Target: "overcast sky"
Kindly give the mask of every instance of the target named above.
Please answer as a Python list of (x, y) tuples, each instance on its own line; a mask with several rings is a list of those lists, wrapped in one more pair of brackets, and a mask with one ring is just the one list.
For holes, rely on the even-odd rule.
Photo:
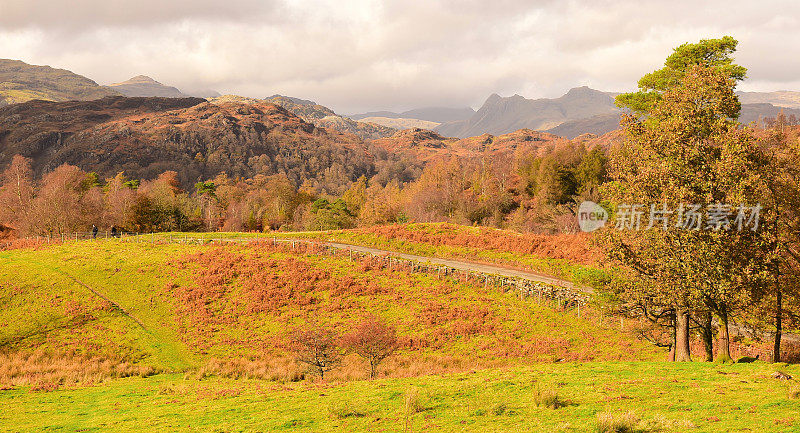
[(675, 45), (728, 34), (740, 40), (737, 61), (749, 69), (749, 78), (741, 86), (741, 90), (800, 90), (800, 8), (795, 0), (760, 1), (532, 0), (449, 1), (419, 0), (377, 1), (247, 0), (0, 0), (0, 58), (10, 58), (68, 69), (104, 84), (122, 81), (140, 73), (183, 90), (209, 89), (252, 97), (265, 97), (276, 93), (311, 99), (342, 113), (381, 109), (399, 110), (425, 106), (479, 106), (491, 92), (507, 97), (516, 93), (530, 98), (559, 96), (572, 87), (583, 85), (611, 91), (632, 89), (641, 75), (659, 67)]

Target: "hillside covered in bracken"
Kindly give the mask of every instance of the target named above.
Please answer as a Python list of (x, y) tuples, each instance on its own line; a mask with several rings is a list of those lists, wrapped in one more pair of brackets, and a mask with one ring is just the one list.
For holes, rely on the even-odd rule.
[(177, 171), (184, 187), (224, 172), (233, 177), (252, 177), (256, 175), (284, 174), (299, 186), (307, 180), (323, 179), (331, 188), (346, 185), (363, 175), (371, 175), (374, 169), (372, 158), (366, 151), (366, 145), (356, 137), (316, 127), (274, 104), (211, 104), (197, 98), (131, 98), (114, 97), (90, 102), (51, 103), (36, 101), (0, 109), (0, 163), (7, 165), (15, 154), (31, 158), (35, 173), (47, 172), (62, 164), (71, 164), (106, 177), (112, 177), (120, 172), (133, 179), (151, 179), (166, 171)]

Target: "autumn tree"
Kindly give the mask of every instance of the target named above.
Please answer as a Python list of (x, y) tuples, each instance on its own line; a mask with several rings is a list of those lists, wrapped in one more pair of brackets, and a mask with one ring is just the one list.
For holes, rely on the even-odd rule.
[(132, 228), (137, 231), (144, 232), (159, 230), (166, 231), (176, 231), (196, 230), (202, 226), (202, 217), (199, 205), (186, 193), (181, 189), (177, 174), (173, 171), (168, 171), (159, 175), (156, 179), (143, 182), (138, 189), (139, 193), (136, 201), (132, 207)]
[(295, 354), (298, 361), (309, 366), (312, 371), (317, 374), (324, 380), (325, 373), (337, 367), (342, 360), (343, 352), (340, 346), (340, 337), (332, 330), (319, 326), (311, 326), (306, 328), (298, 329), (290, 336), (291, 347)]
[(358, 216), (360, 224), (368, 226), (381, 224), (401, 222), (405, 217), (402, 204), (402, 189), (397, 181), (392, 181), (384, 186), (377, 182), (370, 182), (366, 192), (366, 200), (361, 209)]
[[(728, 37), (679, 46), (661, 69), (642, 78), (638, 93), (620, 95), (617, 102), (633, 111), (622, 118), (627, 140), (615, 156), (611, 169), (612, 182), (605, 187), (606, 196), (617, 205), (636, 203), (656, 206), (650, 212), (663, 209), (660, 220), (644, 234), (636, 231), (607, 233), (612, 256), (635, 272), (638, 277), (648, 282), (646, 290), (664, 306), (670, 306), (674, 312), (676, 331), (675, 361), (689, 361), (689, 326), (692, 310), (703, 308), (713, 310), (720, 319), (720, 359), (729, 359), (728, 319), (734, 310), (749, 298), (742, 292), (754, 287), (759, 265), (747, 248), (753, 237), (745, 231), (687, 225), (686, 205), (695, 205), (704, 210), (721, 203), (736, 205), (752, 204), (754, 197), (748, 194), (758, 182), (759, 153), (750, 134), (738, 128), (739, 103), (734, 91), (736, 81), (744, 77), (745, 69), (732, 63), (731, 55), (737, 42)], [(667, 223), (670, 213), (677, 222)]]
[(214, 218), (216, 211), (218, 201), (216, 193), (217, 189), (217, 185), (213, 182), (202, 181), (196, 183), (195, 186), (196, 193), (199, 198), (200, 206), (200, 210), (206, 229), (215, 229)]
[(124, 173), (120, 172), (112, 178), (106, 179), (106, 183), (103, 188), (104, 192), (103, 221), (103, 226), (130, 227), (130, 222), (132, 209), (136, 201), (137, 195), (136, 189), (137, 184), (129, 180), (125, 177)]
[(86, 204), (83, 200), (87, 191), (86, 174), (77, 167), (65, 164), (58, 167), (53, 171), (44, 175), (32, 204), (32, 208), (29, 225), (33, 228), (33, 232), (44, 235), (58, 235), (76, 232), (85, 229), (90, 219), (97, 215), (97, 209), (87, 209)]
[(782, 337), (785, 319), (798, 317), (797, 305), (800, 300), (800, 223), (800, 146), (796, 136), (791, 137), (785, 116), (781, 113), (765, 132), (763, 131), (759, 141), (769, 162), (764, 174), (764, 187), (761, 191), (761, 202), (764, 207), (762, 229), (763, 241), (769, 265), (769, 283), (770, 289), (754, 315), (758, 317), (769, 317), (766, 321), (774, 328), (772, 362), (780, 362)]
[(34, 184), (30, 160), (19, 155), (15, 155), (7, 169), (0, 176), (0, 221), (24, 232), (29, 230), (31, 206), (34, 196)]
[(378, 367), (381, 362), (392, 354), (397, 349), (397, 338), (395, 328), (380, 320), (374, 316), (368, 316), (350, 332), (343, 337), (343, 343), (346, 348), (364, 358), (369, 364), (369, 376), (371, 379), (376, 377)]

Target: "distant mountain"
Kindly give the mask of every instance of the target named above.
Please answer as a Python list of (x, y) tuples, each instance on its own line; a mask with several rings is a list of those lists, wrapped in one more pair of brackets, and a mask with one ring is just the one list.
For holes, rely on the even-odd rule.
[[(525, 128), (547, 132), (570, 139), (586, 134), (602, 135), (619, 128), (621, 110), (614, 105), (613, 99), (616, 93), (603, 92), (584, 87), (572, 89), (561, 98), (529, 100), (518, 95), (505, 98), (495, 95), (490, 96), (478, 112), (466, 121), (445, 123), (435, 128), (437, 132), (445, 136), (461, 137), (474, 136), (486, 133), (496, 135), (503, 134)], [(800, 107), (800, 92), (781, 91), (768, 93), (750, 92), (739, 92), (742, 109), (739, 121), (745, 124), (767, 118), (774, 118), (782, 110), (787, 116), (794, 115), (800, 119), (800, 109), (790, 108), (796, 96)], [(774, 101), (777, 103), (748, 103), (755, 100)]]
[(251, 104), (228, 102), (213, 104), (198, 98), (132, 98), (119, 96), (84, 102), (58, 102), (32, 101), (0, 108), (0, 170), (4, 169), (14, 155), (19, 154), (32, 159), (35, 172), (40, 175), (64, 163), (75, 165), (87, 171), (95, 171), (102, 177), (111, 177), (123, 170), (129, 178), (151, 179), (167, 170), (176, 171), (183, 186), (188, 189), (199, 180), (212, 178), (221, 172), (236, 177), (252, 177), (258, 174), (269, 175), (283, 173), (299, 186), (307, 181), (321, 192), (340, 193), (360, 176), (374, 174), (373, 158), (367, 151), (367, 145), (354, 136), (318, 128), (276, 105), (267, 103)]
[(755, 103), (768, 103), (778, 107), (782, 107), (800, 109), (800, 92), (788, 91), (776, 91), (774, 92), (737, 92), (740, 102), (744, 104)]
[(403, 119), (415, 119), (438, 123), (453, 122), (467, 119), (476, 113), (471, 107), (460, 108), (438, 107), (427, 107), (425, 108), (414, 109), (398, 113), (389, 111), (380, 111), (357, 114), (346, 116), (356, 120), (361, 120), (372, 117)]
[(57, 69), (46, 66), (31, 65), (18, 60), (0, 59), (0, 106), (24, 102), (35, 99), (50, 101), (91, 100), (120, 95), (117, 91), (99, 85), (95, 82), (85, 77), (63, 69)]
[(516, 95), (509, 97), (501, 97), (496, 94), (491, 95), (477, 112), (466, 120), (445, 123), (436, 128), (437, 132), (447, 136), (464, 137), (480, 135), (486, 133), (497, 135), (508, 133), (521, 129), (542, 130), (551, 130), (566, 122), (589, 118), (594, 116), (618, 113), (619, 109), (614, 104), (614, 94), (591, 89), (585, 86), (571, 89), (560, 98), (550, 99), (545, 98), (532, 100)]
[(341, 132), (353, 134), (363, 139), (374, 139), (389, 136), (395, 133), (395, 129), (380, 125), (364, 122), (359, 122), (337, 114), (329, 108), (318, 104), (312, 101), (279, 95), (274, 95), (264, 99), (247, 98), (235, 95), (226, 95), (216, 98), (212, 98), (208, 101), (216, 104), (230, 102), (250, 104), (269, 103), (278, 105), (306, 121), (320, 127), (329, 128)]
[(139, 75), (121, 83), (111, 84), (107, 86), (126, 96), (133, 97), (165, 97), (174, 98), (189, 97), (174, 87), (167, 86), (147, 76)]
[(440, 125), (441, 123), (413, 118), (403, 118), (381, 117), (367, 117), (360, 120), (364, 122), (380, 125), (399, 130), (417, 128), (430, 130)]
[(279, 94), (275, 94), (267, 98), (264, 100), (276, 99), (281, 100), (285, 100), (297, 105), (304, 106), (318, 106), (323, 108), (328, 111), (333, 112), (333, 111), (323, 106), (317, 104), (316, 102), (299, 98), (281, 95)]

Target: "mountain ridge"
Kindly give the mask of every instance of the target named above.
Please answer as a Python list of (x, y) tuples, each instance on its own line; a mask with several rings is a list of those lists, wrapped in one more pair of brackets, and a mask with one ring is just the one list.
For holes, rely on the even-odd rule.
[(768, 92), (750, 92), (738, 91), (736, 93), (741, 103), (768, 103), (778, 107), (800, 109), (800, 92), (784, 90)]
[(621, 111), (614, 104), (612, 93), (600, 91), (584, 86), (571, 89), (559, 98), (549, 98), (529, 99), (517, 94), (505, 98), (495, 93), (491, 94), (477, 112), (467, 120), (444, 123), (435, 129), (445, 135), (463, 138), (488, 133), (494, 135), (500, 135), (521, 129), (544, 130), (552, 129), (565, 122), (598, 115), (615, 113)]

